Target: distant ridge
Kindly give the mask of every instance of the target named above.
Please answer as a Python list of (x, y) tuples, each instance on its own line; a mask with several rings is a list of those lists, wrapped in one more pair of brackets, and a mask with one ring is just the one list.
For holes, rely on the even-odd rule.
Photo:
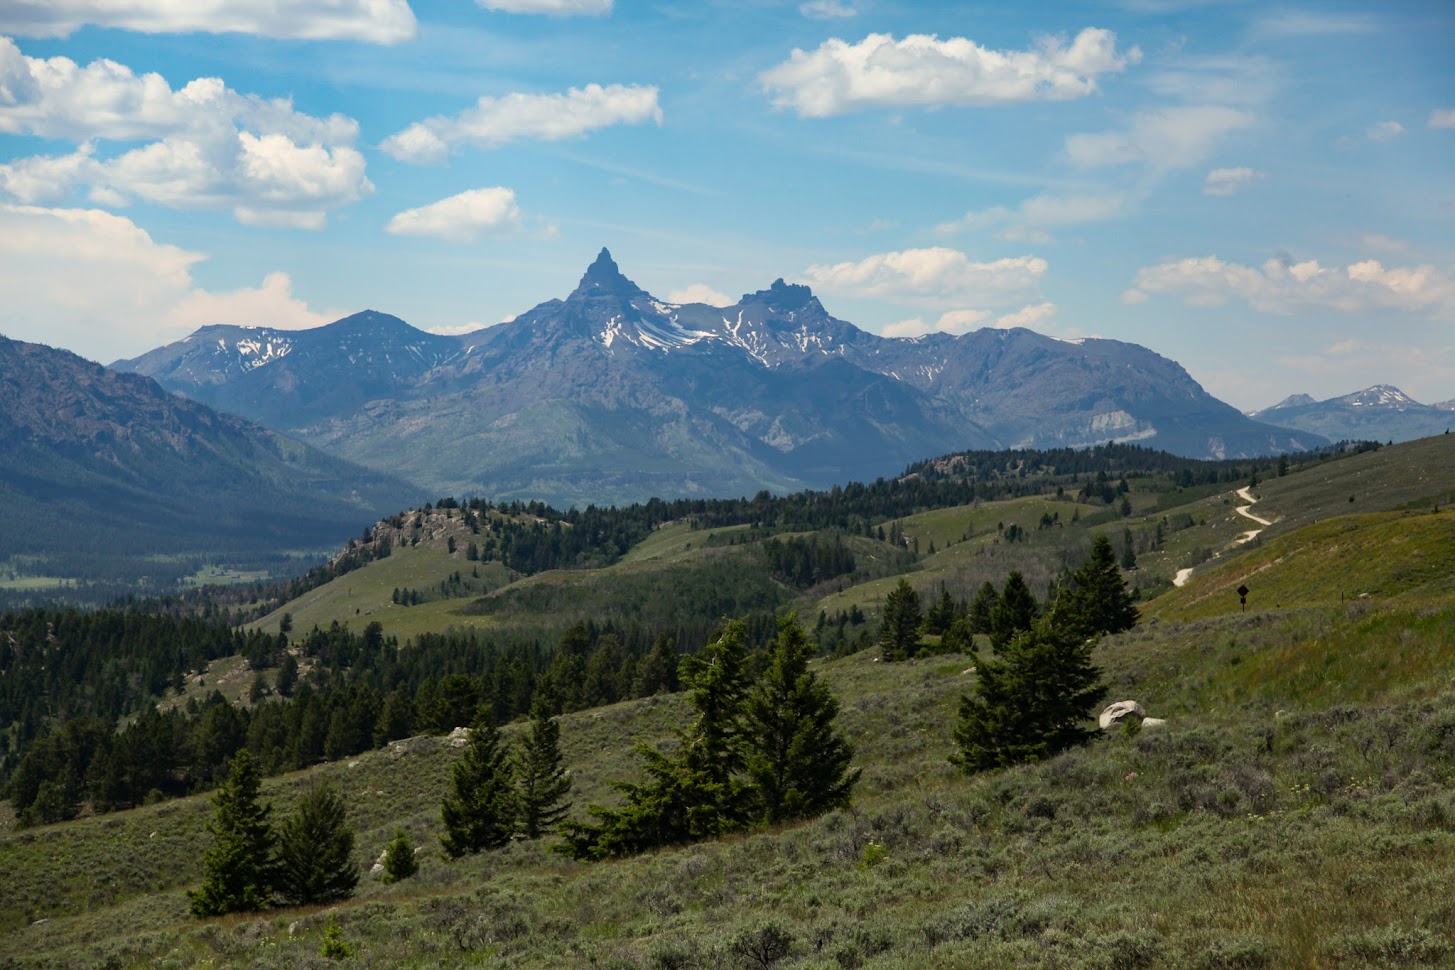
[(639, 501), (654, 496), (743, 495), (890, 476), (923, 456), (970, 448), (1083, 447), (1109, 441), (1134, 441), (1187, 456), (1218, 458), (1301, 450), (1326, 443), (1321, 435), (1255, 422), (1208, 394), (1178, 364), (1137, 345), (1111, 340), (1061, 341), (1019, 328), (896, 340), (871, 334), (831, 315), (808, 287), (779, 280), (725, 308), (663, 302), (635, 285), (603, 248), (566, 298), (545, 301), (512, 321), (460, 337), (433, 336), (374, 310), (308, 331), (214, 327), (116, 366), (152, 376), (168, 388), (277, 428), (348, 459), (408, 476), (436, 492), (541, 499), (560, 505)]
[(153, 580), (191, 560), (223, 564), (288, 549), (299, 554), (328, 550), (382, 515), (418, 500), (420, 492), (396, 478), (363, 469), (253, 423), (169, 393), (149, 377), (110, 370), (65, 351), (0, 337), (0, 498), (8, 513), (0, 519), (0, 553), (56, 559), (56, 574), (128, 583), (148, 556)]
[(1332, 440), (1367, 439), (1385, 441), (1406, 441), (1441, 433), (1455, 423), (1455, 402), (1427, 405), (1418, 402), (1393, 385), (1377, 384), (1362, 390), (1318, 402), (1308, 394), (1295, 394), (1268, 408), (1252, 413), (1256, 419), (1316, 433)]

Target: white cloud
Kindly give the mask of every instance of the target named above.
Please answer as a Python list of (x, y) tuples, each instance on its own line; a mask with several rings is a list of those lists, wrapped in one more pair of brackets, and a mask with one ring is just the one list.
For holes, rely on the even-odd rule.
[(1455, 109), (1436, 109), (1432, 111), (1427, 123), (1429, 127), (1433, 128), (1448, 129), (1455, 129)]
[(1371, 141), (1382, 142), (1392, 140), (1405, 132), (1403, 125), (1395, 121), (1380, 121), (1366, 129), (1366, 135)]
[(1149, 301), (1149, 296), (1144, 292), (1135, 288), (1131, 288), (1124, 291), (1120, 297), (1120, 302), (1127, 305), (1132, 305), (1145, 303)]
[(558, 140), (582, 136), (591, 130), (617, 124), (662, 123), (662, 112), (658, 102), (658, 90), (655, 86), (590, 84), (583, 88), (573, 88), (564, 94), (532, 94), (512, 93), (500, 98), (481, 97), (476, 105), (454, 118), (437, 117), (416, 123), (384, 140), (380, 148), (399, 160), (419, 164), (442, 162), (450, 147), (465, 145), (491, 149), (519, 139)]
[(1372, 250), (1391, 253), (1402, 253), (1411, 250), (1411, 245), (1408, 241), (1377, 233), (1372, 233), (1363, 235), (1362, 240), (1365, 247)]
[(201, 0), (9, 0), (0, 7), (0, 32), (25, 36), (64, 37), (87, 25), (149, 33), (242, 33), (282, 39), (351, 40), (392, 45), (412, 38), (416, 31), (416, 20), (406, 0)]
[[(0, 42), (0, 132), (78, 142), (78, 149), (69, 155), (22, 157), (0, 167), (0, 189), (24, 203), (61, 203), (76, 189), (87, 188), (90, 201), (115, 207), (136, 199), (178, 208), (230, 208), (246, 224), (319, 228), (325, 223), (327, 211), (356, 201), (372, 192), (362, 155), (350, 146), (358, 134), (357, 121), (337, 114), (321, 119), (295, 111), (288, 100), (268, 100), (232, 91), (218, 78), (197, 78), (176, 91), (158, 74), (137, 75), (125, 66), (102, 58), (83, 68), (67, 58), (40, 59), (25, 56), (7, 37)], [(105, 156), (99, 142), (145, 142), (120, 154)]]
[(395, 215), (386, 226), (386, 231), (396, 235), (427, 236), (458, 242), (471, 242), (483, 234), (495, 234), (515, 231), (521, 228), (521, 216), (513, 190), (502, 186), (467, 191), (422, 207), (406, 210)]
[(805, 117), (826, 117), (856, 110), (881, 107), (1002, 104), (1083, 97), (1096, 91), (1099, 75), (1119, 72), (1141, 58), (1137, 47), (1118, 55), (1114, 32), (1087, 27), (1066, 47), (1060, 39), (1045, 38), (1031, 51), (992, 51), (960, 36), (942, 41), (933, 35), (910, 35), (899, 41), (889, 34), (872, 34), (855, 45), (833, 37), (809, 53), (795, 48), (787, 61), (758, 75), (765, 91), (777, 92), (773, 103)]
[(288, 274), (281, 272), (268, 273), (259, 288), (245, 288), (219, 293), (193, 289), (164, 315), (168, 325), (177, 332), (190, 332), (200, 326), (216, 324), (249, 326), (262, 325), (284, 329), (305, 329), (325, 325), (343, 315), (315, 313), (292, 293), (292, 280)]
[(212, 293), (194, 286), (192, 268), (207, 257), (156, 240), (126, 217), (92, 209), (56, 209), (0, 204), (0, 291), (7, 295), (0, 313), (0, 330), (9, 336), (63, 347), (103, 362), (141, 353), (212, 323), (243, 323), (298, 328), (322, 325), (344, 314), (316, 312), (291, 292), (291, 280), (286, 273), (270, 273), (259, 287)]
[(811, 0), (801, 4), (798, 9), (802, 16), (812, 19), (832, 19), (847, 18), (857, 16), (858, 12), (852, 4), (842, 2), (842, 0)]
[(1015, 208), (999, 207), (969, 212), (961, 219), (938, 226), (938, 231), (951, 232), (1006, 223), (1002, 237), (1016, 241), (1045, 241), (1049, 238), (1045, 233), (1036, 231), (1036, 227), (1076, 224), (1106, 220), (1120, 216), (1125, 211), (1127, 200), (1125, 195), (1119, 193), (1104, 195), (1039, 195), (1028, 198)]
[(1136, 291), (1180, 295), (1187, 304), (1198, 305), (1220, 305), (1231, 299), (1241, 299), (1260, 311), (1283, 315), (1304, 311), (1337, 310), (1351, 313), (1384, 310), (1426, 313), (1433, 316), (1455, 315), (1455, 280), (1430, 265), (1386, 268), (1373, 258), (1341, 267), (1323, 267), (1315, 259), (1296, 263), (1273, 258), (1259, 268), (1226, 262), (1213, 256), (1172, 261), (1140, 270), (1135, 281)]
[(1247, 167), (1233, 167), (1229, 168), (1217, 168), (1210, 171), (1206, 177), (1202, 191), (1203, 195), (1218, 196), (1230, 196), (1258, 181), (1266, 177), (1266, 173)]
[(477, 322), (471, 322), (455, 326), (438, 326), (426, 328), (426, 332), (446, 336), (458, 336), (486, 329), (489, 325)]
[(1252, 26), (1252, 34), (1261, 39), (1274, 39), (1366, 33), (1377, 29), (1377, 25), (1366, 15), (1361, 15), (1291, 9), (1280, 9), (1259, 18)]
[(1208, 155), (1217, 143), (1230, 133), (1252, 127), (1255, 118), (1247, 111), (1216, 105), (1180, 105), (1137, 114), (1128, 128), (1121, 131), (1071, 134), (1065, 140), (1066, 153), (1074, 164), (1085, 167), (1140, 163), (1155, 169), (1181, 168), (1195, 165)]
[(729, 296), (718, 291), (703, 283), (694, 283), (685, 288), (671, 291), (666, 298), (669, 303), (678, 304), (700, 303), (716, 307), (724, 307), (733, 305), (735, 301)]
[(860, 297), (902, 299), (931, 305), (980, 304), (1001, 305), (1030, 290), (1043, 278), (1048, 266), (1044, 259), (1028, 256), (1001, 259), (991, 262), (973, 262), (962, 252), (941, 247), (875, 254), (857, 262), (810, 266), (804, 274), (811, 283), (826, 290)]
[(566, 16), (585, 15), (596, 16), (609, 14), (613, 7), (613, 0), (475, 0), (476, 4), (482, 8), (501, 12), (527, 14), (542, 14), (552, 16)]
[(945, 312), (932, 324), (919, 317), (894, 322), (882, 327), (881, 334), (886, 337), (914, 337), (934, 332), (958, 335), (969, 332), (986, 324), (993, 315), (987, 310), (954, 310)]
[(1019, 327), (1029, 329), (1038, 329), (1054, 318), (1058, 311), (1056, 304), (1049, 302), (1044, 302), (1039, 304), (1026, 306), (1017, 311), (1002, 316), (996, 319), (994, 326), (1001, 329), (1007, 329)]

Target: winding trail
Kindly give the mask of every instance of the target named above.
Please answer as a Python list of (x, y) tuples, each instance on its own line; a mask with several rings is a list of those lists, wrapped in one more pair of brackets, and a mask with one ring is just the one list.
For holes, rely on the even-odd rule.
[(1263, 528), (1245, 531), (1235, 543), (1240, 545), (1247, 543), (1260, 534), (1263, 529), (1274, 523), (1253, 513), (1249, 510), (1258, 500), (1251, 492), (1249, 487), (1244, 487), (1237, 490), (1236, 494), (1249, 505), (1236, 507), (1235, 511), (1240, 515), (1260, 525)]
[[(1251, 492), (1250, 488), (1246, 486), (1237, 490), (1235, 494), (1248, 504), (1234, 508), (1236, 513), (1258, 524), (1261, 528), (1244, 531), (1235, 541), (1235, 545), (1245, 544), (1258, 536), (1267, 527), (1274, 523), (1251, 512), (1251, 507), (1259, 501)], [(1174, 587), (1183, 587), (1190, 579), (1195, 568), (1190, 567), (1177, 570), (1173, 580)]]

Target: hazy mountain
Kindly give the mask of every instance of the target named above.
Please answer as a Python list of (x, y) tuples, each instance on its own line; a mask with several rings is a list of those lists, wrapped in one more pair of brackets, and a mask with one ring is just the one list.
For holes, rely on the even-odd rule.
[(511, 322), (456, 338), (427, 335), (392, 317), (370, 311), (309, 332), (209, 327), (180, 342), (115, 366), (155, 376), (164, 386), (286, 431), (348, 459), (417, 480), (435, 491), (540, 498), (562, 504), (640, 500), (654, 495), (747, 494), (887, 476), (920, 457), (966, 448), (1085, 446), (1110, 440), (1131, 441), (1196, 457), (1228, 457), (1316, 447), (1322, 438), (1255, 422), (1207, 394), (1178, 364), (1139, 346), (1110, 340), (1061, 341), (1021, 329), (903, 339), (880, 338), (830, 315), (808, 287), (777, 281), (725, 308), (663, 303), (628, 280), (604, 249), (569, 296), (544, 302)]
[(1442, 433), (1454, 423), (1452, 401), (1434, 405), (1421, 404), (1391, 385), (1380, 384), (1349, 394), (1318, 402), (1307, 394), (1294, 395), (1275, 405), (1253, 414), (1257, 419), (1322, 435), (1332, 440), (1360, 439), (1386, 441), (1405, 441)]
[(298, 553), (329, 550), (382, 515), (420, 500), (419, 488), (349, 463), (250, 422), (167, 392), (151, 378), (113, 371), (61, 350), (0, 338), (0, 493), (8, 514), (0, 519), (0, 549), (8, 556), (66, 557), (57, 573), (104, 579), (137, 573), (135, 562), (151, 557), (151, 573), (163, 574), (187, 557), (221, 563), (286, 549)]

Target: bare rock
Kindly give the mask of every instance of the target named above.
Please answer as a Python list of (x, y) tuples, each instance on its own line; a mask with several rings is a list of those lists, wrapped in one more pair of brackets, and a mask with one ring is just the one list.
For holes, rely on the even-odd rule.
[(1142, 719), (1141, 726), (1144, 729), (1156, 729), (1165, 726), (1167, 722), (1166, 719), (1158, 718), (1148, 717)]
[(1134, 716), (1145, 723), (1146, 713), (1143, 707), (1134, 700), (1125, 700), (1112, 703), (1103, 710), (1099, 717), (1099, 725), (1102, 730), (1110, 730), (1119, 726), (1128, 718)]
[(457, 727), (450, 732), (446, 739), (446, 744), (451, 748), (461, 748), (468, 744), (471, 736), (471, 729), (467, 727)]

